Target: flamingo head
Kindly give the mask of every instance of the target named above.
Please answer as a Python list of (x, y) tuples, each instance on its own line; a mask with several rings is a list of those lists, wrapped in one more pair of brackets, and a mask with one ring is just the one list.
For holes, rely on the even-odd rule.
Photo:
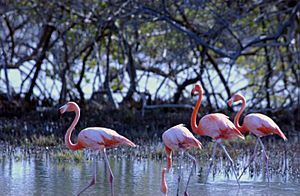
[(59, 108), (60, 115), (61, 114), (62, 114), (66, 112), (72, 112), (78, 109), (80, 107), (74, 102), (69, 102)]
[(241, 100), (243, 99), (243, 95), (242, 95), (239, 93), (235, 93), (227, 102), (227, 103), (231, 108), (234, 102), (242, 101)]
[(195, 92), (202, 92), (202, 88), (200, 84), (195, 84), (195, 85), (191, 92), (191, 96), (194, 96)]

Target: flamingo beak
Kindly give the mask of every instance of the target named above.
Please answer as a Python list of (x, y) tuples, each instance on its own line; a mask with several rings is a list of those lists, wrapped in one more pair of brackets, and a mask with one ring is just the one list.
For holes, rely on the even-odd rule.
[(232, 107), (233, 101), (234, 100), (230, 99), (227, 101), (227, 104), (231, 107)]
[(191, 92), (191, 95), (193, 98), (195, 91), (194, 87)]
[(61, 115), (66, 112), (67, 108), (67, 105), (64, 105), (58, 109), (58, 111)]
[(58, 119), (61, 118), (62, 114), (60, 111), (60, 109), (57, 110), (57, 115)]

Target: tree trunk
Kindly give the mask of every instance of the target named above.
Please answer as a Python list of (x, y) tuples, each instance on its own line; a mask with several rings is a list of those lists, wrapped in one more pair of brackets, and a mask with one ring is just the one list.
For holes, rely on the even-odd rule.
[(134, 60), (132, 54), (132, 45), (131, 47), (125, 39), (124, 41), (125, 48), (128, 58), (127, 71), (129, 75), (130, 81), (130, 85), (127, 93), (124, 99), (123, 98), (123, 103), (125, 103), (131, 100), (133, 95), (136, 90), (136, 68), (134, 62)]
[(61, 76), (62, 86), (60, 94), (59, 103), (62, 104), (66, 101), (67, 93), (67, 83), (66, 76), (67, 70), (71, 69), (70, 68), (69, 59), (68, 51), (68, 47), (66, 41), (66, 37), (62, 37), (63, 41), (64, 51), (64, 64), (62, 64)]
[(207, 50), (203, 47), (202, 52), (198, 46), (197, 48), (201, 55), (200, 54), (201, 59), (200, 70), (200, 81), (202, 88), (203, 88), (205, 97), (206, 97), (208, 110), (210, 112), (212, 112), (213, 109), (209, 93), (207, 88), (206, 87), (202, 77), (205, 70), (204, 57), (205, 59), (205, 52), (203, 51)]
[(39, 45), (41, 45), (42, 49), (42, 50), (38, 58), (34, 67), (36, 67), (34, 75), (31, 81), (31, 83), (28, 91), (25, 96), (25, 100), (30, 103), (30, 99), (33, 93), (33, 90), (36, 84), (36, 81), (38, 77), (41, 67), (43, 61), (46, 56), (46, 52), (48, 48), (50, 40), (52, 34), (55, 29), (53, 26), (47, 25), (46, 25), (44, 29), (43, 34), (40, 41)]
[(227, 95), (227, 99), (230, 99), (231, 97), (231, 92), (228, 86), (227, 82), (224, 77), (221, 71), (218, 66), (218, 65), (208, 52), (206, 50), (206, 56), (208, 57), (209, 63), (210, 61), (216, 71), (225, 89)]
[(194, 78), (188, 79), (183, 82), (182, 84), (177, 86), (177, 89), (173, 97), (173, 103), (176, 104), (179, 102), (181, 96), (183, 91), (186, 87), (187, 86), (191, 84), (193, 84), (200, 80), (201, 76), (202, 75), (198, 75)]
[(268, 88), (270, 88), (270, 80), (272, 76), (272, 68), (270, 59), (269, 54), (267, 47), (264, 47), (265, 56), (266, 60), (266, 64), (267, 68), (266, 68), (265, 85), (266, 96), (267, 106), (267, 112), (269, 116), (271, 114), (270, 109), (271, 109), (271, 105), (270, 90), (272, 90)]
[(88, 50), (83, 58), (82, 63), (82, 69), (80, 73), (80, 77), (78, 81), (75, 85), (76, 89), (77, 89), (80, 96), (80, 103), (83, 104), (84, 102), (84, 94), (82, 90), (81, 86), (80, 86), (83, 79), (86, 67), (86, 62), (91, 53), (93, 49), (93, 46), (91, 46)]
[(117, 106), (113, 98), (112, 93), (110, 87), (110, 73), (109, 69), (110, 59), (110, 53), (111, 37), (111, 32), (108, 36), (108, 40), (106, 48), (106, 74), (105, 78), (104, 85), (109, 102), (110, 101), (114, 108), (117, 108)]
[[(0, 41), (4, 59), (4, 70), (5, 80), (6, 88), (7, 92), (6, 93), (8, 101), (11, 101), (12, 99), (11, 93), (10, 90), (9, 80), (7, 70), (8, 61), (4, 46), (2, 40)], [(1, 76), (1, 71), (0, 74)]]
[(61, 104), (63, 104), (66, 100), (67, 91), (66, 84), (66, 65), (61, 71), (61, 81), (62, 85), (60, 93), (59, 102)]

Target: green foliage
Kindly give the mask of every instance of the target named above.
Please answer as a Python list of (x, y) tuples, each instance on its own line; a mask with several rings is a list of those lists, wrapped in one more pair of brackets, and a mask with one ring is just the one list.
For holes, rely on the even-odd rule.
[(103, 9), (107, 8), (109, 6), (108, 2), (101, 1), (99, 2), (98, 3), (100, 8)]
[(97, 64), (97, 60), (95, 59), (91, 59), (88, 64), (88, 65), (91, 69), (95, 68)]

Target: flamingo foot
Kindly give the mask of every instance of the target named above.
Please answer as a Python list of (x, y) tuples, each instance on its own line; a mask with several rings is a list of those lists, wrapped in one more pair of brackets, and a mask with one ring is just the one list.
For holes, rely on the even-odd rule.
[(219, 143), (226, 155), (230, 162), (232, 170), (236, 179), (238, 185), (240, 188), (240, 183), (235, 170), (234, 166), (234, 162), (227, 151), (225, 147), (224, 147), (222, 143)]
[(96, 181), (96, 179), (94, 176), (93, 178), (89, 184), (80, 191), (77, 195), (78, 196), (88, 189), (89, 188), (94, 185), (95, 185)]
[(250, 157), (248, 164), (244, 167), (242, 172), (238, 178), (239, 181), (240, 179), (246, 170), (250, 165), (254, 160), (255, 162), (257, 155), (257, 151), (258, 141), (256, 138), (256, 142), (253, 155)]
[(114, 196), (114, 186), (113, 185), (114, 177), (112, 173), (110, 173), (110, 179), (109, 179), (111, 187), (111, 195)]
[(113, 174), (110, 174), (109, 182), (112, 183), (113, 183), (114, 178)]
[(177, 194), (176, 195), (178, 196), (179, 194), (179, 189), (181, 178), (181, 171), (178, 177), (178, 180), (177, 184), (178, 182), (177, 190)]
[(269, 178), (269, 166), (268, 168), (269, 162), (269, 158), (266, 152), (265, 147), (261, 139), (258, 137), (258, 139), (261, 145), (263, 151), (264, 157), (265, 155), (266, 169), (267, 174), (268, 188), (269, 186), (270, 181)]
[(180, 153), (179, 168), (178, 182), (176, 183), (178, 183), (177, 186), (177, 196), (179, 195), (179, 188), (181, 179), (182, 169), (181, 171), (182, 162), (184, 154), (184, 153), (182, 150)]
[(216, 149), (218, 143), (216, 141), (213, 148), (212, 156), (210, 161), (208, 170), (206, 176), (204, 184), (205, 183), (206, 184), (208, 180), (209, 174), (213, 165), (215, 159), (215, 155)]
[(78, 196), (88, 189), (89, 188), (94, 185), (95, 185), (96, 181), (97, 168), (96, 167), (96, 154), (94, 154), (93, 159), (93, 176), (91, 182), (78, 193), (77, 196)]
[(111, 190), (111, 195), (114, 196), (114, 191), (113, 180), (114, 178), (113, 173), (110, 166), (106, 152), (105, 148), (103, 149), (104, 159), (105, 157), (105, 162), (109, 170), (110, 177), (109, 180), (111, 187), (110, 186)]
[(187, 152), (186, 153), (188, 156), (192, 161), (193, 162), (192, 165), (189, 177), (188, 178), (188, 179), (185, 190), (184, 195), (188, 196), (188, 190), (187, 192), (188, 188), (188, 187), (191, 177), (192, 176), (194, 171), (196, 172), (196, 159), (191, 155)]

